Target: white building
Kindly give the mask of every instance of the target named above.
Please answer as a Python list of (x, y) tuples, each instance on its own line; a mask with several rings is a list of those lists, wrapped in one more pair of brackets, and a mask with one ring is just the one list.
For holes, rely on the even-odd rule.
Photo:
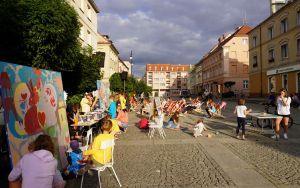
[(100, 12), (97, 6), (93, 0), (67, 0), (68, 3), (74, 8), (77, 13), (79, 17), (80, 27), (80, 35), (79, 37), (81, 42), (83, 46), (90, 46), (92, 47), (94, 52), (96, 51), (97, 47), (98, 34), (97, 31), (97, 13), (99, 13)]
[(108, 81), (111, 75), (112, 75), (117, 72), (119, 72), (119, 62), (120, 60), (118, 56), (119, 54), (118, 50), (116, 48), (113, 43), (109, 38), (109, 36), (105, 35), (98, 34), (98, 38), (97, 51), (99, 52), (103, 52), (105, 53), (104, 68), (100, 68), (102, 69), (100, 70), (104, 72), (103, 79), (104, 80)]

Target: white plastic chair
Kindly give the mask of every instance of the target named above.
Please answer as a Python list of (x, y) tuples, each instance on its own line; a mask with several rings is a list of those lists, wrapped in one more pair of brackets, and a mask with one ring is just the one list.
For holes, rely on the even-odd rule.
[(164, 139), (166, 138), (166, 136), (165, 132), (163, 128), (164, 117), (164, 113), (161, 113), (160, 117), (159, 115), (159, 120), (158, 124), (154, 122), (150, 122), (149, 125), (149, 131), (148, 135), (150, 139), (154, 136), (155, 130), (157, 130), (161, 137)]
[(82, 151), (86, 151), (87, 150), (89, 146), (89, 142), (92, 142), (93, 141), (92, 136), (93, 138), (93, 131), (92, 133), (93, 129), (94, 128), (90, 128), (87, 132), (86, 139), (85, 138), (86, 142), (85, 146), (80, 147), (80, 148)]
[[(103, 158), (105, 162), (106, 160), (106, 155), (107, 149), (111, 148), (111, 154), (112, 158), (111, 161), (104, 164), (100, 166), (95, 166), (89, 169), (99, 172), (98, 173), (98, 179), (100, 188), (101, 188), (101, 183), (100, 172), (104, 171), (107, 168), (111, 168), (118, 183), (120, 187), (122, 186), (116, 173), (113, 167), (114, 161), (113, 155), (115, 142), (114, 143), (114, 139), (109, 139), (111, 140), (106, 140), (101, 142), (100, 150), (103, 150), (104, 155)], [(84, 176), (85, 172), (82, 176), (81, 184), (81, 188), (82, 188)]]

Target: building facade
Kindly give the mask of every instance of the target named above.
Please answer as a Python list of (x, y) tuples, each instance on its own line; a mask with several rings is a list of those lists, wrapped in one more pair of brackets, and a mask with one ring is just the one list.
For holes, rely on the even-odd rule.
[(193, 90), (194, 90), (194, 94), (195, 94), (199, 95), (202, 91), (203, 90), (202, 75), (202, 67), (201, 63), (197, 63), (195, 66), (195, 84)]
[[(235, 32), (226, 36), (224, 35), (218, 39), (218, 43), (196, 64), (196, 68), (197, 67), (201, 66), (202, 72), (202, 83), (199, 87), (213, 93), (224, 93), (229, 91), (233, 91), (237, 93), (244, 93), (246, 96), (248, 93), (249, 82), (248, 69), (249, 64), (248, 49), (248, 37), (247, 33), (251, 30), (251, 27), (244, 25), (236, 28)], [(230, 89), (225, 87), (226, 82), (236, 82)]]
[(107, 35), (103, 35), (99, 34), (98, 36), (97, 51), (106, 53), (105, 54), (104, 67), (100, 69), (103, 71), (103, 79), (101, 80), (108, 81), (111, 75), (117, 72), (119, 72), (119, 64), (120, 60), (118, 54), (119, 56), (119, 52), (118, 51), (111, 40), (109, 38)]
[(148, 86), (152, 87), (153, 91), (153, 96), (158, 95), (156, 96), (175, 97), (179, 97), (181, 91), (189, 89), (188, 88), (188, 81), (189, 65), (184, 65), (162, 64), (147, 64), (146, 67), (146, 82)]
[(190, 93), (194, 95), (198, 93), (195, 92), (196, 79), (197, 75), (196, 74), (196, 69), (193, 65), (191, 68), (190, 66), (188, 81), (188, 90), (190, 90)]
[(128, 75), (130, 75), (130, 67), (128, 67), (128, 61), (124, 61), (119, 58), (119, 72), (118, 70), (119, 73), (124, 72), (128, 72)]
[(95, 52), (97, 48), (98, 35), (97, 28), (97, 15), (99, 12), (99, 10), (97, 6), (93, 0), (67, 0), (68, 3), (74, 8), (77, 13), (79, 17), (80, 27), (80, 35), (79, 37), (81, 42), (84, 47), (88, 46), (92, 47), (93, 51)]
[(250, 65), (249, 69), (250, 83), (250, 96), (265, 96), (270, 92), (277, 92), (282, 88), (286, 88), (291, 93), (300, 93), (300, 0), (293, 0), (295, 1), (290, 1), (277, 11), (272, 13), (269, 17), (253, 29), (249, 34), (249, 57)]

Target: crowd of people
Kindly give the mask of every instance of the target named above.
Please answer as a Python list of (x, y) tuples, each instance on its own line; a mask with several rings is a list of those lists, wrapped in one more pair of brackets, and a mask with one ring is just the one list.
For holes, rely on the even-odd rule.
[[(226, 103), (221, 101), (216, 104), (211, 98), (203, 99), (199, 97), (192, 99), (171, 100), (170, 98), (151, 101), (149, 98), (143, 98), (139, 101), (134, 94), (129, 97), (126, 93), (121, 92), (113, 94), (109, 98), (109, 104), (106, 111), (106, 116), (94, 127), (99, 130), (96, 136), (87, 149), (83, 151), (80, 147), (80, 142), (82, 142), (82, 132), (79, 126), (70, 126), (70, 146), (71, 150), (68, 154), (68, 164), (63, 170), (62, 175), (57, 169), (57, 161), (54, 157), (54, 144), (51, 138), (47, 135), (39, 135), (28, 147), (28, 154), (24, 155), (18, 163), (13, 168), (8, 177), (10, 184), (25, 187), (64, 187), (65, 183), (64, 178), (72, 178), (85, 172), (94, 165), (101, 165), (111, 160), (112, 155), (109, 150), (105, 151), (107, 156), (104, 159), (104, 151), (99, 150), (101, 143), (106, 140), (113, 139), (118, 139), (118, 135), (122, 132), (126, 132), (129, 126), (128, 111), (134, 111), (147, 119), (146, 123), (152, 122), (158, 124), (164, 116), (160, 115), (163, 113), (169, 116), (169, 121), (162, 127), (174, 130), (180, 130), (180, 116), (190, 112), (196, 109), (201, 109), (202, 104), (206, 104), (207, 117), (210, 118), (221, 109), (225, 108)], [(273, 96), (269, 96), (268, 103), (276, 105), (276, 115), (278, 116), (275, 121), (275, 135), (271, 137), (277, 141), (280, 137), (280, 123), (283, 122), (284, 126), (282, 137), (284, 139), (288, 139), (288, 123), (290, 115), (290, 108), (293, 101), (297, 103), (297, 98), (293, 96), (289, 96), (286, 89), (282, 89), (277, 97)], [(80, 114), (85, 114), (97, 109), (97, 99), (91, 93), (86, 93), (80, 104), (75, 104), (70, 107), (68, 111), (68, 120), (70, 125), (76, 125), (79, 120)], [(237, 118), (236, 137), (244, 140), (246, 137), (246, 117), (252, 110), (246, 107), (246, 98), (240, 98), (234, 112)], [(203, 118), (200, 118), (192, 128), (194, 137), (202, 136), (203, 131), (207, 130)], [(242, 136), (238, 134), (242, 128)], [(33, 168), (37, 170), (32, 171)]]

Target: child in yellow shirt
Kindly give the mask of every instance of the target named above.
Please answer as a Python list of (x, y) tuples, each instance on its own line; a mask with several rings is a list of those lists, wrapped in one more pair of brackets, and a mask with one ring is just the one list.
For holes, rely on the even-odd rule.
[(102, 126), (101, 128), (102, 132), (102, 134), (99, 134), (93, 141), (91, 149), (89, 149), (82, 154), (86, 156), (91, 156), (91, 158), (93, 162), (93, 164), (97, 165), (98, 164), (104, 164), (111, 161), (112, 157), (111, 148), (107, 148), (105, 152), (106, 154), (105, 160), (104, 157), (104, 150), (100, 150), (101, 142), (108, 140), (114, 139), (114, 135), (112, 134), (110, 134), (110, 132), (113, 126), (113, 124), (111, 120), (106, 120)]

